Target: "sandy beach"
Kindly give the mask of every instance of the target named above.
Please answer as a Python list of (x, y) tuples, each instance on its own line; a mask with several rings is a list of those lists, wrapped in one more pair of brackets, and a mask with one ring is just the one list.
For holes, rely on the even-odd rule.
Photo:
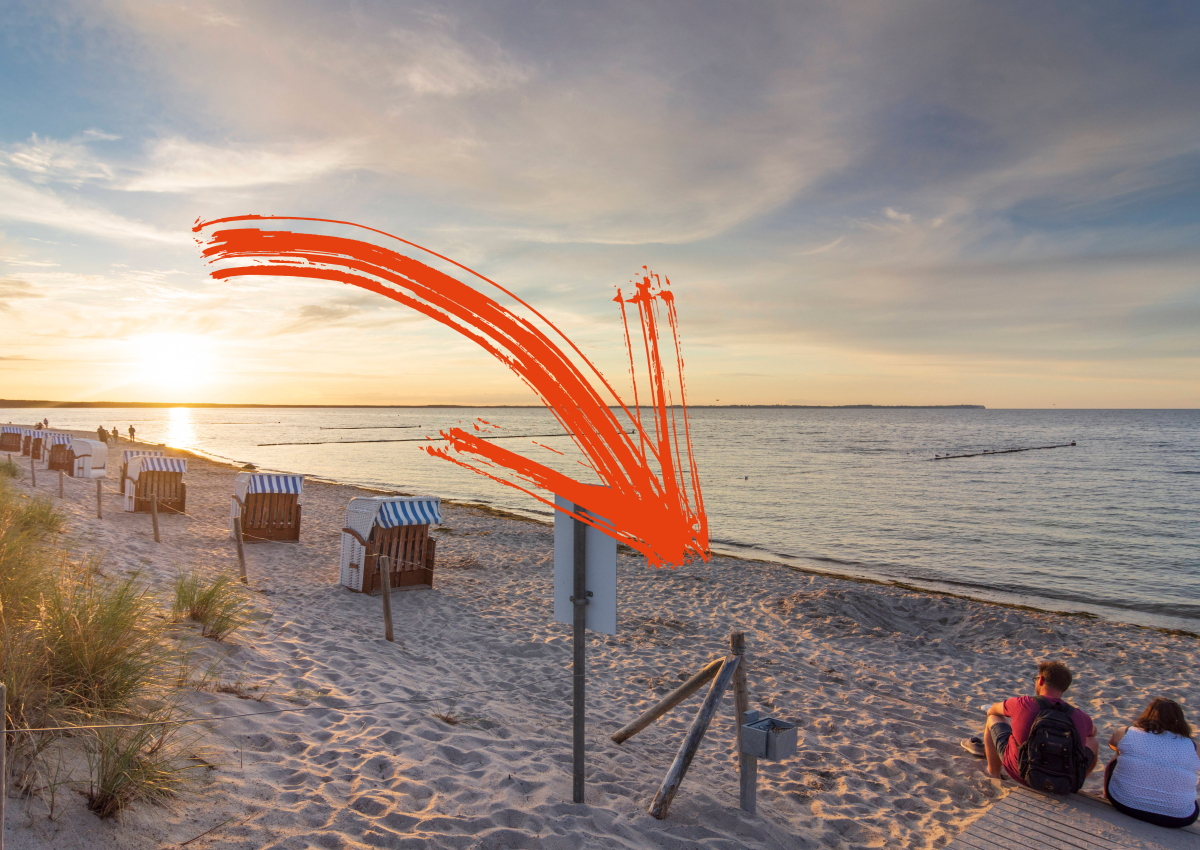
[[(1113, 728), (1130, 722), (1154, 694), (1200, 706), (1200, 690), (1191, 674), (1200, 642), (1190, 636), (807, 573), (778, 564), (724, 558), (656, 572), (631, 554), (619, 554), (618, 636), (588, 634), (587, 803), (570, 803), (570, 628), (552, 621), (552, 528), (472, 505), (443, 503), (434, 589), (394, 593), (395, 644), (384, 641), (380, 598), (352, 593), (336, 584), (340, 531), (348, 499), (373, 492), (309, 479), (306, 483), (301, 542), (247, 545), (248, 575), (256, 621), (220, 644), (201, 638), (193, 625), (177, 627), (201, 657), (216, 661), (225, 692), (190, 690), (185, 699), (195, 717), (213, 718), (196, 750), (210, 765), (199, 770), (191, 793), (164, 807), (138, 804), (115, 820), (99, 821), (76, 794), (60, 795), (61, 815), (50, 821), (41, 799), (10, 799), (4, 830), (10, 850), (105, 850), (173, 847), (204, 848), (758, 848), (943, 847), (1012, 787), (994, 780), (958, 744), (982, 725), (982, 704), (1032, 690), (1038, 659), (1064, 659), (1077, 674), (1068, 699), (1093, 715), (1104, 743)], [(100, 520), (93, 482), (66, 480), (62, 547), (101, 555), (105, 574), (137, 572), (165, 599), (177, 570), (237, 571), (236, 549), (226, 529), (235, 468), (191, 456), (188, 469), (188, 516), (160, 516), (162, 543), (154, 543), (149, 515), (122, 512), (115, 479), (121, 444), (111, 449)], [(800, 725), (799, 754), (784, 763), (761, 762), (757, 815), (739, 811), (732, 699), (727, 696), (664, 822), (645, 812), (702, 698), (696, 696), (620, 747), (609, 736), (711, 659), (725, 653), (732, 629), (747, 632), (751, 705)], [(39, 464), (37, 490), (57, 500), (58, 477)], [(322, 709), (216, 721), (230, 715), (306, 707)], [(26, 457), (18, 490), (31, 490)], [(1100, 769), (1084, 790), (1100, 793)]]

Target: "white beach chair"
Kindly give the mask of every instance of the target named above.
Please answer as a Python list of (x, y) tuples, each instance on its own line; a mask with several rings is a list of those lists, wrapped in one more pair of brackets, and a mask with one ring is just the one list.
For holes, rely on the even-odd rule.
[(159, 510), (182, 513), (186, 512), (186, 485), (183, 478), (187, 470), (187, 460), (183, 458), (170, 458), (158, 456), (133, 457), (128, 461), (124, 483), (124, 511), (129, 512), (150, 512), (152, 498), (156, 499)]
[(382, 583), (377, 566), (380, 555), (389, 558), (389, 582), (392, 589), (408, 587), (432, 587), (436, 544), (429, 534), (429, 525), (441, 522), (440, 499), (436, 497), (355, 497), (348, 504), (342, 536), (339, 583), (358, 592), (371, 593), (381, 589)]
[(77, 438), (72, 438), (70, 445), (70, 450), (73, 454), (73, 466), (69, 473), (75, 478), (106, 478), (107, 445), (100, 441)]
[(298, 475), (255, 473), (239, 473), (235, 480), (235, 493), (231, 499), (230, 536), (235, 539), (234, 520), (240, 518), (244, 542), (273, 541), (295, 541), (299, 540), (304, 476)]

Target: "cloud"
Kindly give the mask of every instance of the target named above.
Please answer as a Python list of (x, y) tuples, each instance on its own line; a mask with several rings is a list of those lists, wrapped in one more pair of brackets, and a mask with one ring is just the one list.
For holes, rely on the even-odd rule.
[(43, 298), (43, 294), (37, 291), (32, 285), (25, 281), (14, 279), (0, 279), (0, 311), (11, 311), (13, 302), (28, 299)]
[(240, 188), (270, 184), (284, 184), (305, 182), (332, 172), (351, 167), (354, 162), (351, 145), (342, 142), (258, 146), (243, 144), (210, 145), (176, 137), (157, 140), (149, 145), (147, 165), (135, 176), (121, 185), (124, 190), (146, 192), (186, 192), (217, 188)]
[(0, 170), (0, 220), (5, 220), (37, 224), (68, 231), (117, 240), (183, 244), (190, 242), (189, 234), (168, 232), (147, 224), (120, 216), (89, 202), (77, 199), (65, 199), (47, 189), (31, 185), (15, 179)]
[[(11, 166), (29, 173), (33, 182), (63, 182), (76, 187), (86, 182), (111, 180), (114, 175), (113, 169), (96, 158), (88, 148), (78, 140), (62, 141), (38, 136), (35, 132), (28, 142), (18, 144), (0, 154), (0, 161), (7, 161)], [(89, 140), (116, 138), (90, 129), (82, 135)]]
[(389, 35), (400, 46), (393, 55), (389, 69), (391, 78), (396, 85), (409, 88), (416, 94), (454, 97), (513, 89), (533, 77), (532, 69), (511, 59), (493, 42), (488, 41), (482, 47), (469, 50), (449, 33), (435, 29), (422, 31), (395, 29)]
[(302, 306), (294, 311), (296, 319), (274, 332), (282, 335), (332, 326), (363, 312), (362, 308), (344, 304), (311, 304)]

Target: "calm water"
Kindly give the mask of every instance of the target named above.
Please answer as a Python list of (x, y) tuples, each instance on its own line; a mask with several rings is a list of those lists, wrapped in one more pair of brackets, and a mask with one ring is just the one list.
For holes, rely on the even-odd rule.
[[(715, 549), (839, 573), (897, 580), (977, 596), (1064, 610), (1088, 610), (1113, 619), (1157, 626), (1200, 629), (1200, 411), (782, 410), (700, 410), (692, 411), (693, 436)], [(311, 410), (62, 410), (4, 411), (3, 420), (26, 421), (46, 416), (54, 428), (137, 427), (138, 437), (223, 458), (346, 482), (487, 503), (532, 515), (550, 516), (539, 502), (419, 451), (420, 442), (352, 443), (347, 441), (417, 438), (479, 415), (517, 435), (562, 433), (548, 411), (531, 409)], [(587, 481), (569, 438), (552, 436), (541, 440), (569, 453), (562, 458), (518, 438), (503, 443)], [(1077, 447), (931, 462), (934, 455), (1072, 442)], [(334, 441), (318, 445), (261, 445)]]

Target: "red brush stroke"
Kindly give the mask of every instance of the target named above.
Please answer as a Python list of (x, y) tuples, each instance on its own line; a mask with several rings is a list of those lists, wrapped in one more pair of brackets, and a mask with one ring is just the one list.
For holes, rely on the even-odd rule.
[[(224, 263), (210, 272), (214, 280), (253, 275), (329, 280), (357, 286), (395, 300), (459, 332), (513, 370), (539, 397), (574, 440), (605, 486), (585, 484), (457, 427), (441, 432), (444, 445), (424, 447), (429, 453), (520, 490), (553, 508), (554, 502), (529, 488), (533, 486), (559, 495), (587, 511), (572, 515), (601, 529), (645, 555), (652, 566), (675, 565), (693, 557), (709, 558), (709, 531), (690, 439), (676, 312), (669, 282), (648, 271), (633, 282), (634, 292), (629, 298), (617, 290), (635, 399), (632, 412), (576, 345), (535, 309), (499, 285), (453, 260), (388, 233), (349, 222), (315, 218), (246, 215), (196, 222), (194, 233), (208, 232), (207, 243), (197, 239), (209, 264)], [(248, 224), (249, 222), (300, 221), (354, 227), (395, 240), (402, 246), (396, 251), (362, 240)], [(528, 312), (566, 343), (568, 353), (529, 320), (455, 276), (415, 259), (410, 253), (421, 253), (452, 264), (468, 280), (486, 284)], [(646, 431), (639, 402), (639, 369), (634, 358), (626, 305), (637, 306), (653, 422)], [(659, 330), (665, 311), (675, 363), (668, 371), (659, 347)], [(605, 395), (632, 420), (633, 436), (622, 428)], [(592, 374), (594, 385), (571, 357), (571, 353)], [(675, 382), (680, 397), (676, 400), (668, 384)]]

